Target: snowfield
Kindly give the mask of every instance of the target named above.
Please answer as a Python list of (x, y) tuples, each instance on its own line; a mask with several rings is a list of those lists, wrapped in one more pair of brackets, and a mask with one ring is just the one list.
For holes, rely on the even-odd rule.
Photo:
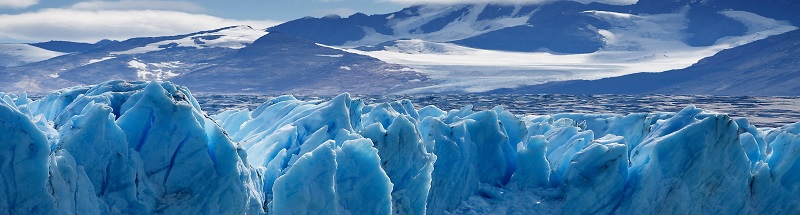
[(501, 108), (476, 112), (467, 107), (459, 110), (442, 110), (433, 106), (417, 108), (408, 100), (369, 105), (344, 93), (328, 101), (300, 101), (291, 96), (275, 97), (253, 110), (231, 110), (210, 116), (203, 112), (188, 89), (168, 82), (133, 82), (113, 81), (93, 86), (64, 89), (33, 101), (22, 95), (0, 94), (0, 213), (21, 214), (505, 214), (800, 214), (800, 122), (779, 128), (755, 128), (746, 120), (689, 106), (676, 113), (515, 115)]
[(173, 40), (166, 40), (155, 43), (151, 43), (141, 47), (137, 47), (129, 50), (117, 52), (112, 52), (111, 55), (124, 55), (139, 54), (163, 50), (169, 47), (189, 47), (198, 49), (209, 48), (217, 48), (240, 49), (251, 43), (260, 37), (269, 33), (264, 31), (255, 29), (249, 26), (234, 26), (218, 30), (198, 33), (189, 37), (183, 37)]
[(399, 40), (388, 46), (370, 46), (377, 50), (365, 51), (360, 49), (340, 48), (349, 52), (371, 56), (390, 63), (406, 65), (443, 83), (433, 86), (409, 90), (400, 93), (483, 92), (495, 89), (538, 84), (549, 82), (581, 79), (592, 80), (641, 72), (660, 72), (688, 67), (703, 58), (711, 56), (723, 50), (798, 29), (787, 22), (779, 21), (743, 11), (723, 11), (722, 14), (743, 23), (749, 31), (743, 36), (721, 38), (712, 46), (692, 47), (683, 42), (683, 30), (688, 26), (685, 14), (679, 13), (671, 14), (637, 15), (600, 11), (584, 11), (610, 23), (612, 27), (607, 30), (601, 29), (597, 31), (605, 38), (606, 46), (599, 51), (587, 54), (563, 54), (547, 52), (514, 52), (476, 49), (452, 44), (419, 39)]
[(393, 40), (399, 38), (418, 38), (428, 41), (443, 42), (464, 39), (500, 29), (522, 25), (526, 24), (531, 14), (537, 11), (521, 12), (523, 6), (519, 5), (514, 6), (514, 10), (509, 16), (496, 19), (486, 20), (479, 20), (479, 16), (487, 5), (474, 5), (475, 8), (470, 9), (460, 16), (456, 21), (449, 23), (441, 29), (434, 32), (420, 32), (421, 27), (426, 25), (432, 20), (446, 16), (451, 13), (464, 9), (464, 7), (455, 7), (448, 5), (427, 5), (421, 7), (418, 12), (420, 15), (398, 20), (394, 20), (386, 25), (393, 26), (394, 35), (385, 35), (377, 32), (373, 29), (365, 29), (367, 35), (360, 39), (355, 41), (350, 41), (343, 45), (345, 47), (355, 47), (369, 45)]

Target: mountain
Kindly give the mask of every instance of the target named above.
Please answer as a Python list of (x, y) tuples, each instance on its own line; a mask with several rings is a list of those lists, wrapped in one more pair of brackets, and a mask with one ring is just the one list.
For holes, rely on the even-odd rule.
[(408, 89), (427, 86), (431, 80), (424, 75), (410, 70), (404, 66), (389, 64), (368, 56), (355, 54), (319, 45), (309, 41), (277, 33), (269, 33), (228, 57), (209, 62), (211, 66), (170, 79), (176, 83), (192, 87), (199, 92), (245, 93), (250, 92), (278, 94), (283, 93), (306, 94), (328, 94), (346, 92), (361, 94), (383, 94), (396, 92)]
[(48, 50), (37, 47), (32, 45), (24, 44), (0, 44), (0, 68), (5, 67), (12, 67), (45, 60), (65, 54), (65, 53)]
[[(348, 91), (355, 93), (383, 93), (428, 85), (430, 81), (426, 76), (412, 71), (403, 66), (384, 63), (371, 57), (349, 53), (305, 40), (276, 33), (270, 33), (245, 26), (233, 26), (225, 28), (182, 35), (157, 37), (134, 38), (119, 42), (114, 42), (81, 52), (68, 54), (43, 61), (2, 69), (0, 73), (6, 78), (0, 81), (0, 91), (13, 92), (27, 91), (32, 92), (43, 92), (69, 86), (94, 84), (109, 80), (168, 80), (191, 86), (198, 92), (231, 93), (258, 93), (263, 94), (286, 93), (303, 93), (330, 94)], [(378, 80), (373, 82), (363, 82), (364, 78)]]
[(574, 81), (560, 82), (509, 89), (494, 90), (488, 93), (517, 93), (536, 94), (541, 93), (572, 94), (688, 94), (738, 95), (800, 96), (800, 67), (800, 30), (793, 31), (722, 51), (710, 57), (701, 60), (688, 68), (657, 73), (641, 73), (590, 81)]
[[(511, 26), (471, 37), (453, 41), (453, 43), (469, 47), (484, 49), (528, 52), (544, 50), (559, 53), (591, 53), (599, 50), (606, 45), (605, 39), (598, 30), (610, 28), (610, 24), (588, 13), (582, 13), (587, 10), (587, 6), (577, 2), (567, 1), (561, 1), (542, 5), (522, 7), (519, 11), (526, 15), (527, 21), (523, 25)], [(478, 21), (482, 18), (488, 20), (511, 15), (507, 13), (515, 8), (508, 6), (487, 5), (480, 14)]]
[(356, 14), (348, 17), (330, 16), (318, 18), (307, 17), (272, 27), (271, 31), (299, 37), (328, 45), (338, 46), (349, 52), (371, 56), (386, 62), (404, 65), (426, 74), (439, 83), (426, 87), (407, 90), (401, 93), (480, 93), (502, 88), (511, 88), (559, 81), (600, 79), (642, 72), (659, 72), (685, 68), (720, 51), (797, 29), (799, 21), (795, 8), (799, 8), (800, 2), (779, 0), (756, 1), (736, 0), (732, 1), (698, 0), (643, 0), (631, 5), (584, 4), (572, 1), (550, 1), (540, 4), (516, 5), (508, 4), (432, 5), (413, 6), (394, 13), (370, 15)]
[(13, 67), (46, 60), (69, 53), (73, 53), (84, 52), (96, 48), (115, 43), (118, 41), (103, 40), (93, 44), (86, 43), (63, 41), (53, 41), (37, 43), (23, 44), (0, 44), (0, 67)]
[(586, 4), (573, 1), (551, 1), (546, 3), (525, 5), (500, 4), (450, 5), (423, 5), (409, 7), (397, 12), (387, 14), (367, 15), (359, 13), (343, 18), (335, 15), (318, 18), (307, 17), (291, 21), (269, 28), (270, 31), (276, 31), (329, 45), (353, 47), (375, 45), (389, 41), (404, 39), (419, 39), (434, 42), (448, 42), (474, 48), (494, 50), (531, 52), (544, 51), (559, 53), (591, 53), (607, 47), (608, 38), (600, 32), (616, 25), (586, 11), (603, 11), (636, 15), (659, 14), (679, 14), (688, 27), (678, 30), (685, 35), (684, 42), (694, 46), (711, 46), (716, 41), (724, 37), (744, 35), (748, 30), (744, 24), (719, 12), (733, 10), (752, 12), (762, 16), (779, 20), (787, 20), (797, 24), (800, 18), (795, 12), (800, 6), (796, 1), (782, 0), (754, 1), (742, 0), (728, 1), (706, 0), (701, 1), (691, 0), (643, 0), (631, 5), (608, 5), (596, 3)]
[(38, 47), (44, 49), (52, 51), (67, 53), (75, 53), (84, 52), (96, 48), (116, 43), (119, 41), (107, 40), (102, 40), (95, 43), (88, 43), (65, 41), (52, 41), (36, 43), (31, 43), (30, 45)]
[(36, 46), (70, 53), (56, 57), (48, 56), (8, 62), (7, 67), (0, 69), (0, 90), (42, 92), (66, 86), (96, 84), (110, 79), (129, 80), (167, 80), (191, 87), (197, 92), (212, 93), (282, 93), (333, 94), (346, 91), (358, 94), (409, 93), (482, 93), (504, 88), (515, 88), (558, 81), (593, 80), (644, 72), (660, 72), (685, 68), (721, 51), (798, 29), (798, 1), (770, 0), (756, 2), (743, 0), (722, 1), (714, 0), (643, 0), (631, 5), (586, 4), (574, 1), (549, 1), (539, 4), (516, 5), (510, 4), (424, 5), (409, 7), (393, 13), (372, 15), (356, 14), (345, 18), (333, 15), (319, 18), (307, 17), (292, 21), (264, 30), (238, 26), (174, 36), (134, 38), (123, 41), (102, 41), (94, 44), (57, 41), (24, 45), (44, 52)]
[(682, 10), (686, 7), (722, 10), (741, 10), (748, 11), (780, 20), (786, 20), (795, 23), (800, 21), (800, 14), (795, 12), (800, 8), (800, 2), (789, 0), (763, 0), (759, 1), (741, 0), (638, 0), (636, 4), (624, 7), (632, 10), (636, 10), (645, 13), (664, 13)]
[[(584, 53), (596, 51), (603, 44), (602, 37), (595, 29), (606, 26), (599, 19), (586, 14), (581, 14), (583, 4), (565, 1), (541, 5), (519, 5), (515, 6), (497, 5), (429, 5), (409, 7), (397, 12), (388, 14), (368, 15), (358, 13), (348, 17), (330, 16), (315, 18), (308, 17), (288, 22), (267, 29), (303, 38), (329, 45), (358, 47), (377, 44), (398, 39), (421, 39), (434, 42), (452, 42), (477, 48), (514, 51), (536, 51), (542, 49), (548, 49), (556, 52), (575, 53)], [(509, 43), (498, 44), (492, 40), (501, 37), (510, 39)], [(511, 45), (515, 41), (525, 41), (525, 45), (519, 46)], [(584, 44), (579, 47), (572, 44)], [(560, 22), (553, 23), (553, 19)]]

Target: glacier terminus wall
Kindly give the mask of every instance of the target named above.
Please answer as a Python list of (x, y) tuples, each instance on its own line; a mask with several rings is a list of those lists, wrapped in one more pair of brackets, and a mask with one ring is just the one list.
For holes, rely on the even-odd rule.
[(676, 113), (515, 115), (500, 107), (484, 111), (472, 111), (470, 106), (459, 110), (442, 110), (434, 106), (416, 107), (408, 100), (369, 105), (344, 93), (328, 101), (302, 101), (288, 95), (277, 97), (252, 110), (229, 110), (212, 116), (205, 113), (187, 88), (164, 82), (134, 82), (112, 81), (93, 86), (63, 89), (32, 101), (25, 95), (0, 94), (0, 214), (796, 214), (800, 213), (800, 122), (779, 128), (755, 128), (746, 120), (689, 106)]

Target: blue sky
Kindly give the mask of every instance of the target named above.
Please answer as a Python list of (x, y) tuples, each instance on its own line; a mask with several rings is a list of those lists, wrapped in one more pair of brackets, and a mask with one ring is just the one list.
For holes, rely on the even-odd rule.
[(322, 16), (330, 14), (348, 15), (358, 12), (370, 14), (394, 12), (410, 4), (401, 1), (393, 2), (386, 0), (234, 0), (230, 1), (214, 0), (181, 1), (171, 0), (0, 0), (0, 43), (30, 42), (56, 40), (91, 42), (106, 38), (119, 40), (133, 37), (169, 35), (186, 33), (223, 27), (233, 25), (245, 24), (260, 28), (265, 28), (272, 25), (306, 16)]
[[(398, 10), (408, 4), (401, 1), (361, 0), (234, 0), (230, 1), (218, 0), (206, 0), (184, 1), (162, 0), (46, 0), (0, 0), (0, 6), (0, 14), (16, 14), (49, 8), (68, 8), (78, 5), (90, 5), (112, 9), (158, 9), (177, 10), (198, 13), (202, 13), (219, 17), (234, 19), (255, 20), (265, 19), (286, 21), (307, 16), (322, 16), (330, 14), (337, 14), (348, 15), (355, 12), (374, 13), (386, 13)], [(16, 7), (8, 5), (13, 3), (4, 4), (1, 2), (20, 2), (19, 5), (24, 5), (24, 2), (37, 3), (27, 7), (22, 6)]]
[[(379, 14), (393, 12), (414, 4), (434, 3), (439, 4), (468, 3), (505, 3), (509, 4), (528, 3), (539, 3), (543, 1), (560, 1), (558, 0), (226, 0), (56, 0), (0, 0), (0, 43), (14, 43), (59, 40), (87, 42), (94, 42), (104, 39), (122, 40), (134, 37), (175, 35), (236, 25), (248, 25), (258, 28), (264, 28), (287, 21), (308, 16), (318, 17), (333, 14), (347, 16), (357, 12), (369, 14)], [(636, 3), (636, 0), (574, 0), (579, 2), (600, 1), (622, 4)]]

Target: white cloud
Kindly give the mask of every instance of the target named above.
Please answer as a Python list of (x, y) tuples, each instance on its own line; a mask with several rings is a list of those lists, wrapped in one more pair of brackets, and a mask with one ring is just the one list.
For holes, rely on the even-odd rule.
[(25, 8), (38, 4), (39, 0), (0, 0), (0, 8), (4, 7), (17, 8)]
[[(385, 0), (390, 2), (404, 4), (481, 4), (485, 3), (504, 4), (533, 4), (546, 2), (559, 1), (564, 1), (562, 0)], [(593, 2), (620, 5), (627, 5), (636, 3), (639, 0), (571, 0), (573, 1), (580, 2), (586, 4)]]
[(37, 41), (60, 40), (91, 42), (95, 42), (101, 39), (113, 39), (120, 40), (135, 37), (175, 35), (207, 30), (236, 25), (249, 25), (255, 28), (263, 29), (281, 22), (266, 20), (238, 20), (226, 19), (208, 15), (174, 11), (154, 10), (88, 10), (66, 9), (46, 9), (34, 12), (12, 15), (0, 14), (0, 39), (5, 38), (17, 41)]
[(80, 2), (70, 7), (70, 9), (85, 10), (164, 10), (188, 12), (196, 13), (206, 11), (203, 7), (189, 2), (181, 1), (146, 0), (124, 0), (120, 1), (92, 1)]

